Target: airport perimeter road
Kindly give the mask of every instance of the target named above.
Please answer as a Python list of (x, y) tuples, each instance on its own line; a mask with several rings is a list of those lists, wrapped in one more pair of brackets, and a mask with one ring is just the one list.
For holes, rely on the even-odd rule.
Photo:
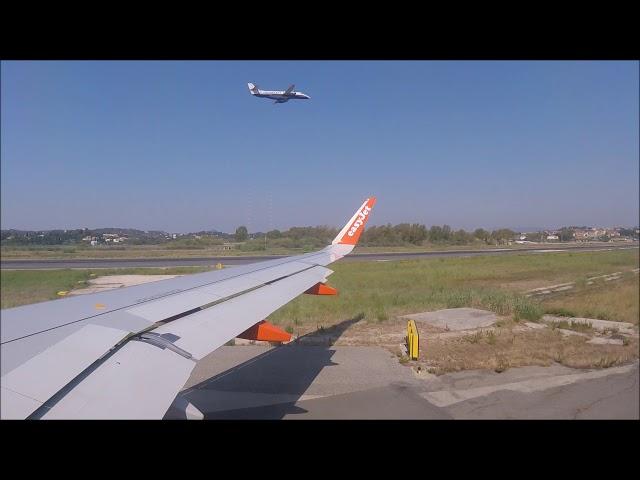
[[(123, 268), (199, 266), (210, 266), (220, 263), (226, 266), (240, 265), (268, 260), (287, 256), (223, 256), (219, 257), (171, 258), (113, 259), (76, 259), (70, 260), (54, 259), (32, 260), (1, 260), (0, 268), (8, 270), (51, 269)], [(398, 253), (371, 253), (351, 254), (340, 261), (386, 261), (415, 259), (433, 257), (456, 257), (526, 253), (532, 254), (541, 253), (571, 251), (603, 251), (617, 249), (638, 249), (638, 244), (630, 245), (586, 247), (576, 246), (557, 248), (550, 246), (546, 248), (501, 248), (481, 250), (464, 250)]]
[(250, 346), (224, 346), (200, 361), (179, 397), (164, 418), (170, 419), (185, 418), (177, 405), (186, 400), (202, 412), (205, 419), (639, 419), (638, 362), (608, 369), (590, 370), (573, 369), (562, 366), (513, 368), (501, 373), (488, 370), (463, 371), (444, 375), (416, 374), (410, 365), (401, 365), (393, 354), (379, 347), (309, 346), (291, 344), (280, 347)]

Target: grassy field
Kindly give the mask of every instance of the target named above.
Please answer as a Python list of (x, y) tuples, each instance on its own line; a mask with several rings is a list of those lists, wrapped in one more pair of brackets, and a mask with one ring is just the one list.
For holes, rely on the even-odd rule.
[[(598, 251), (453, 258), (432, 258), (408, 261), (335, 263), (329, 267), (336, 272), (329, 277), (329, 283), (341, 292), (335, 297), (302, 295), (269, 316), (269, 320), (298, 335), (333, 335), (336, 329), (346, 331), (342, 340), (352, 345), (377, 345), (394, 351), (402, 341), (406, 324), (400, 315), (444, 308), (474, 307), (492, 310), (500, 316), (494, 332), (482, 332), (455, 338), (441, 338), (426, 329), (421, 332), (420, 361), (427, 370), (440, 374), (463, 369), (490, 368), (499, 371), (515, 366), (532, 365), (549, 365), (554, 362), (578, 368), (596, 368), (617, 365), (638, 357), (638, 339), (627, 339), (624, 346), (587, 344), (584, 337), (564, 337), (558, 328), (516, 332), (522, 320), (537, 321), (546, 313), (632, 322), (638, 324), (639, 310), (638, 275), (629, 271), (638, 267), (638, 250)], [(208, 270), (203, 267), (77, 270), (2, 271), (2, 308), (57, 298), (57, 291), (84, 287), (92, 276), (131, 274), (187, 274)], [(540, 297), (526, 297), (525, 292), (530, 289), (566, 282), (577, 282), (573, 290)], [(626, 272), (620, 280), (587, 284), (587, 278), (616, 272)]]
[(182, 258), (205, 257), (234, 256), (277, 255), (290, 255), (304, 253), (304, 249), (293, 249), (271, 248), (266, 251), (257, 251), (223, 250), (216, 248), (194, 248), (176, 249), (164, 248), (158, 245), (149, 245), (147, 246), (120, 246), (78, 247), (56, 246), (30, 247), (0, 247), (0, 255), (3, 260), (20, 260), (61, 259), (65, 260), (76, 259), (129, 259), (152, 258)]
[(198, 273), (209, 269), (204, 267), (177, 267), (173, 268), (138, 268), (116, 269), (78, 270), (60, 270), (0, 271), (0, 308), (4, 309), (32, 303), (60, 298), (56, 292), (86, 287), (88, 280), (97, 276), (133, 274), (160, 275)]
[[(638, 310), (637, 275), (615, 284), (599, 285), (540, 301), (527, 298), (522, 294), (525, 290), (555, 283), (577, 281), (580, 286), (588, 277), (636, 268), (638, 264), (638, 250), (620, 250), (616, 251), (448, 258), (440, 258), (387, 262), (336, 263), (330, 266), (336, 272), (328, 278), (331, 284), (341, 292), (337, 297), (318, 297), (303, 295), (272, 314), (270, 318), (274, 323), (296, 325), (306, 323), (331, 324), (363, 313), (368, 321), (383, 321), (394, 316), (433, 309), (469, 306), (489, 309), (501, 315), (509, 315), (517, 319), (538, 320), (544, 312), (555, 312), (562, 308), (584, 314), (589, 313), (597, 306), (596, 316), (602, 318), (633, 321), (637, 323)], [(1, 271), (2, 308), (58, 298), (57, 291), (84, 287), (89, 279), (96, 275), (131, 274), (181, 274), (207, 271), (207, 267), (178, 267), (80, 270)]]
[(574, 317), (580, 317), (629, 322), (637, 325), (639, 321), (640, 285), (638, 274), (626, 274), (621, 280), (608, 283), (600, 282), (593, 285), (587, 285), (583, 282), (579, 282), (575, 290), (554, 295), (542, 301), (542, 305), (546, 313)]
[[(256, 251), (222, 250), (218, 247), (183, 248), (177, 249), (159, 245), (151, 245), (105, 246), (91, 247), (84, 245), (80, 246), (31, 246), (27, 247), (9, 246), (0, 247), (0, 255), (4, 260), (71, 259), (126, 259), (149, 258), (180, 258), (232, 256), (281, 255), (292, 255), (304, 253), (309, 250), (289, 248), (269, 247), (265, 250)], [(356, 247), (353, 253), (399, 253), (462, 250), (485, 250), (499, 248), (525, 249), (530, 248), (563, 248), (569, 246), (601, 246), (612, 245), (599, 242), (593, 242), (585, 245), (569, 244), (550, 244), (552, 243), (502, 246), (489, 245), (478, 243), (470, 245), (438, 245), (387, 247)]]
[[(494, 256), (428, 259), (392, 262), (335, 263), (329, 267), (335, 271), (328, 281), (340, 291), (339, 296), (326, 298), (303, 295), (280, 309), (269, 317), (275, 323), (296, 326), (306, 322), (314, 322), (320, 325), (330, 325), (362, 313), (367, 321), (382, 321), (399, 315), (443, 308), (468, 307), (484, 308), (517, 319), (537, 321), (545, 312), (546, 305), (539, 300), (524, 297), (524, 291), (541, 286), (572, 281), (580, 281), (593, 276), (638, 268), (638, 250)], [(622, 302), (615, 300), (602, 304), (603, 314), (614, 320), (621, 320), (633, 315), (638, 316), (638, 302), (629, 291), (631, 297)]]
[(638, 357), (638, 339), (629, 339), (626, 346), (606, 345), (592, 345), (585, 342), (585, 337), (565, 337), (556, 329), (547, 329), (516, 334), (510, 329), (499, 329), (495, 331), (488, 331), (451, 340), (433, 339), (421, 340), (421, 362), (427, 371), (438, 374), (455, 371), (474, 369), (490, 369), (499, 373), (509, 368), (525, 366), (548, 366), (555, 363), (574, 368), (606, 368), (626, 363)]

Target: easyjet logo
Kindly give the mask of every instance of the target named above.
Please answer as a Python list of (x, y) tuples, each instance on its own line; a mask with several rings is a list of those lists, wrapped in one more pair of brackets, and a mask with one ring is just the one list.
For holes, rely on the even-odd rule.
[(359, 228), (361, 226), (364, 224), (366, 217), (372, 209), (366, 205), (362, 210), (357, 213), (358, 217), (353, 224), (347, 233), (348, 236), (352, 237)]

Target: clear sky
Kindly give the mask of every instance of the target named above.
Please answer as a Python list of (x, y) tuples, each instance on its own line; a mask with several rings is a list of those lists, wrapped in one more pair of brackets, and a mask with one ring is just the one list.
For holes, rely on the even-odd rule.
[[(639, 213), (639, 62), (605, 62), (317, 61), (177, 61), (48, 61), (40, 62), (1, 62), (1, 228), (29, 229), (123, 227), (181, 232), (215, 229), (230, 232), (243, 223), (252, 231), (323, 224), (341, 227), (367, 195), (379, 197), (371, 224), (418, 222), (428, 225), (447, 223), (455, 228), (554, 227), (565, 225), (637, 225)], [(251, 97), (246, 82), (271, 90), (283, 90), (292, 82), (312, 99), (274, 105), (271, 100)]]

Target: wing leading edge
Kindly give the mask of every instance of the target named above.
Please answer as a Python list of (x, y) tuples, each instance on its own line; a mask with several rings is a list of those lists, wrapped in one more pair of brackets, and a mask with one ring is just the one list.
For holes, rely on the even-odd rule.
[[(191, 373), (197, 361), (218, 348), (316, 284), (324, 283), (332, 271), (324, 267), (350, 253), (355, 246), (375, 201), (373, 197), (366, 200), (329, 246), (317, 252), (156, 282), (143, 289), (132, 287), (86, 296), (78, 303), (68, 302), (68, 316), (58, 307), (64, 299), (2, 311), (2, 327), (11, 324), (10, 335), (2, 338), (2, 360), (10, 363), (12, 368), (1, 376), (1, 418), (162, 418)], [(22, 333), (15, 325), (16, 321), (29, 322), (45, 317), (49, 309), (62, 320), (27, 326)], [(88, 306), (98, 304), (106, 298), (115, 307), (103, 314), (95, 314)], [(29, 352), (26, 358), (21, 349)]]

